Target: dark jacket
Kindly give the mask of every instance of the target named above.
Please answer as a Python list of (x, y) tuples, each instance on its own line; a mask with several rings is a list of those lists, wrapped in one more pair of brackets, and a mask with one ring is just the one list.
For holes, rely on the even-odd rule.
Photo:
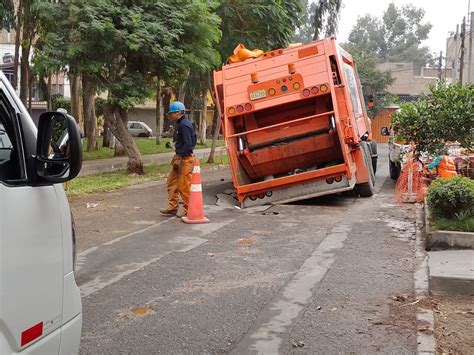
[(195, 147), (197, 138), (192, 125), (190, 121), (183, 115), (177, 122), (177, 130), (175, 146), (175, 150), (176, 154), (182, 157), (188, 156), (192, 154)]

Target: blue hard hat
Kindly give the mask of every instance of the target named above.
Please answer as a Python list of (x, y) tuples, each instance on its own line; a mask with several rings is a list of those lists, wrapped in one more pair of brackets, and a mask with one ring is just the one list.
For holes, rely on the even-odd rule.
[(169, 111), (168, 113), (178, 112), (185, 111), (185, 107), (183, 103), (178, 101), (175, 101), (170, 104)]

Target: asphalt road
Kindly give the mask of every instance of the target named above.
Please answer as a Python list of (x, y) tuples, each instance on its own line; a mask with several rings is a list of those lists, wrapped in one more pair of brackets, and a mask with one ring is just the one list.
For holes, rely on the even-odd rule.
[[(232, 353), (237, 354), (264, 353), (358, 353), (415, 353), (417, 328), (414, 303), (414, 256), (415, 210), (413, 205), (398, 205), (393, 201), (394, 183), (388, 176), (386, 147), (380, 147), (375, 196), (363, 199), (348, 195), (329, 196), (292, 204), (242, 210), (234, 209), (227, 194), (232, 187), (227, 168), (202, 172), (206, 215), (212, 222), (205, 225), (187, 225), (178, 219), (161, 217), (157, 212), (166, 202), (164, 182), (158, 182), (72, 201), (79, 237), (79, 255), (77, 277), (83, 297), (84, 322), (81, 349), (82, 354)], [(86, 202), (98, 203), (95, 208), (86, 208)]]

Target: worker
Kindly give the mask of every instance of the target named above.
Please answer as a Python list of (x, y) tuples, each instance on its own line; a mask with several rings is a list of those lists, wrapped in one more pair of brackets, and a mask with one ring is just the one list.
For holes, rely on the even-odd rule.
[[(194, 150), (197, 138), (191, 123), (185, 114), (185, 107), (183, 103), (178, 101), (174, 101), (170, 105), (168, 114), (171, 120), (177, 124), (176, 131), (175, 154), (171, 161), (172, 169), (169, 174), (167, 182), (168, 196), (168, 207), (160, 209), (160, 213), (164, 215), (181, 217), (187, 214), (191, 186), (191, 182), (194, 159), (193, 150)], [(184, 212), (178, 216), (178, 210), (179, 194), (183, 202)]]
[(447, 149), (445, 149), (444, 154), (436, 157), (435, 160), (428, 165), (428, 169), (432, 169), (437, 168), (438, 176), (442, 178), (447, 179), (451, 178), (457, 175), (454, 159), (450, 157)]

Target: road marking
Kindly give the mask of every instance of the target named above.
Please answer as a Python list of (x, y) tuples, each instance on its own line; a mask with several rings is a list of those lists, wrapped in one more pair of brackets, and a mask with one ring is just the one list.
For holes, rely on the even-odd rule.
[[(176, 218), (171, 218), (144, 229), (129, 234), (85, 251), (81, 253), (80, 266), (78, 275), (80, 280), (82, 276), (93, 278), (84, 283), (79, 285), (82, 297), (87, 297), (96, 292), (123, 279), (127, 276), (146, 267), (151, 264), (172, 253), (189, 251), (208, 241), (202, 238), (235, 221), (231, 219), (221, 223), (213, 223), (206, 225), (194, 225), (190, 227), (177, 230), (175, 235), (171, 237), (169, 235), (159, 236), (159, 234), (147, 233), (151, 229)], [(142, 233), (137, 240), (126, 240), (130, 236)], [(133, 253), (128, 251), (132, 242), (134, 247)], [(196, 235), (191, 238), (188, 234)]]
[(142, 229), (138, 230), (117, 238), (110, 241), (97, 246), (95, 246), (78, 253), (77, 255), (76, 272), (80, 271), (83, 265), (84, 265), (85, 257), (89, 254), (95, 251), (99, 248), (105, 245), (110, 245), (115, 243), (119, 241), (134, 235), (139, 234), (148, 230), (156, 227), (162, 224), (167, 222), (176, 217), (174, 217), (167, 219), (159, 222), (159, 223), (154, 224)]
[(278, 354), (283, 337), (308, 302), (312, 294), (311, 289), (322, 280), (336, 259), (335, 255), (336, 251), (342, 248), (344, 242), (347, 238), (350, 227), (346, 225), (334, 227), (331, 231), (319, 245), (296, 273), (292, 279), (284, 288), (281, 296), (270, 304), (268, 309), (270, 314), (269, 319), (265, 319), (266, 315), (258, 317), (263, 319), (257, 319), (256, 324), (263, 324), (255, 331), (249, 334), (243, 342), (243, 349), (239, 346), (235, 349), (235, 353), (247, 353), (249, 352), (261, 354)]

